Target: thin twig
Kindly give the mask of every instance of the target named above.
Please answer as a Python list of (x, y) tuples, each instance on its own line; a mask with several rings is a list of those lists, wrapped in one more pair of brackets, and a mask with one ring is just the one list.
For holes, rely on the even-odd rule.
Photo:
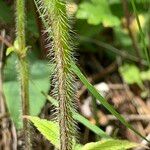
[[(98, 40), (89, 38), (84, 36), (79, 36), (79, 39), (82, 41), (90, 42), (96, 44), (96, 45), (104, 48), (111, 51), (116, 54), (119, 55), (124, 58), (138, 63), (139, 62), (139, 58), (137, 58), (137, 57), (132, 55), (126, 52), (128, 51), (124, 50), (120, 50), (111, 45)], [(141, 59), (140, 61), (142, 65), (147, 66), (148, 66), (148, 64), (145, 60)]]
[(0, 121), (4, 118), (10, 117), (9, 116), (9, 114), (7, 113), (3, 113), (5, 114), (0, 114)]
[(4, 43), (7, 47), (11, 47), (12, 45), (8, 40), (0, 35), (0, 41)]
[[(9, 43), (5, 40), (0, 40), (2, 44), (1, 43), (0, 54), (0, 114), (1, 112), (0, 116), (0, 120), (1, 124), (3, 130), (1, 130), (2, 134), (1, 135), (2, 137), (1, 138), (3, 141), (5, 145), (4, 144), (5, 149), (10, 150), (15, 150), (17, 149), (16, 132), (15, 128), (12, 122), (11, 120), (10, 122), (9, 116), (10, 118), (8, 111), (7, 104), (6, 106), (6, 101), (3, 91), (3, 60), (5, 45), (3, 44)], [(5, 30), (2, 30), (0, 37), (1, 39), (5, 39)], [(10, 127), (10, 123), (13, 130), (9, 128)], [(11, 136), (12, 134), (12, 138)], [(1, 150), (1, 146), (0, 148)], [(8, 125), (9, 123), (9, 126)]]
[[(143, 121), (150, 122), (150, 114), (148, 115), (138, 115), (140, 114), (136, 115), (137, 114), (133, 115), (135, 114), (132, 114), (128, 115), (121, 115), (125, 117), (124, 118), (128, 121)], [(108, 115), (106, 116), (108, 120), (118, 120), (115, 116), (111, 115)]]

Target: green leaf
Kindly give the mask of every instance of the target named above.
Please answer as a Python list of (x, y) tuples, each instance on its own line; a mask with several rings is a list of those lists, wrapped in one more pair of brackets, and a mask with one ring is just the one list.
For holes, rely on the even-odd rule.
[(109, 7), (109, 3), (105, 0), (92, 0), (89, 2), (82, 2), (79, 6), (79, 8), (77, 12), (76, 17), (79, 19), (87, 19), (87, 22), (90, 24), (97, 25), (101, 23), (103, 23), (103, 25), (108, 27), (117, 26), (121, 23), (120, 22), (119, 20), (116, 16), (112, 15), (111, 11)]
[[(49, 69), (51, 66), (45, 61), (37, 60), (32, 62), (30, 66), (30, 79), (29, 88), (30, 108), (30, 114), (36, 116), (40, 113), (41, 110), (45, 103), (46, 99), (39, 91), (38, 89), (40, 88), (41, 89), (46, 93), (48, 92), (50, 85), (49, 78), (51, 73), (50, 73)], [(14, 56), (16, 55), (11, 55), (7, 60), (6, 65), (4, 69), (4, 78), (5, 76), (4, 83), (4, 92), (6, 99), (6, 100), (10, 114), (17, 128), (22, 128), (21, 109), (20, 89), (19, 81), (17, 81), (17, 74), (15, 60), (16, 62), (17, 57)]]
[[(41, 61), (39, 60), (37, 61), (30, 66), (31, 73), (29, 86), (30, 102), (30, 114), (35, 116), (39, 114), (46, 101), (45, 97), (41, 95), (39, 91), (38, 90), (39, 88), (46, 92), (47, 93), (50, 87), (50, 81), (49, 79), (51, 74), (50, 69), (51, 67), (52, 69), (52, 65), (48, 65), (48, 62), (44, 61)], [(35, 104), (36, 102), (36, 106)]]
[(138, 84), (138, 85), (143, 87), (144, 86), (142, 81), (148, 80), (149, 82), (150, 78), (150, 70), (144, 71), (140, 71), (140, 70), (136, 65), (130, 64), (125, 64), (119, 68), (119, 71), (122, 77), (126, 83), (131, 84), (135, 83)]
[[(106, 150), (125, 150), (131, 148), (137, 147), (140, 144), (138, 144), (123, 140), (110, 139), (108, 140), (103, 140), (99, 142), (95, 142), (89, 143), (83, 146), (79, 144), (75, 144), (74, 148), (72, 149), (77, 150), (101, 150), (99, 149)], [(48, 140), (57, 148), (59, 148), (59, 127), (57, 122), (45, 120), (46, 119), (41, 119), (37, 117), (27, 116), (24, 117), (28, 119), (29, 119), (40, 132), (44, 137)]]
[(4, 82), (12, 81), (17, 80), (17, 76), (16, 65), (17, 56), (13, 53), (7, 57), (5, 66), (4, 67)]
[[(41, 119), (38, 117), (29, 116), (25, 116), (25, 118), (29, 119), (40, 132), (44, 137), (48, 140), (58, 149), (59, 149), (59, 126), (57, 122), (53, 121), (49, 121), (45, 119)], [(80, 150), (81, 146), (82, 145), (75, 143), (77, 142), (73, 142), (73, 150)]]
[(14, 42), (14, 48), (15, 50), (19, 50), (19, 44), (17, 38)]
[[(91, 124), (91, 122), (81, 115), (79, 113), (73, 112), (73, 118), (79, 122), (84, 125), (96, 134), (103, 138), (110, 138), (106, 133), (97, 126), (93, 124)], [(56, 100), (50, 96), (46, 94), (43, 92), (42, 92), (45, 96), (53, 105), (57, 107), (58, 105), (58, 104), (57, 100)]]
[(126, 64), (122, 66), (119, 68), (119, 71), (122, 77), (126, 83), (131, 84), (137, 83), (142, 89), (144, 85), (143, 86), (142, 78), (141, 77), (139, 68), (137, 66), (130, 64)]
[(81, 72), (79, 68), (74, 64), (74, 62), (71, 63), (71, 68), (72, 70), (79, 78), (91, 93), (97, 100), (99, 100), (102, 105), (112, 114), (119, 120), (120, 120), (120, 122), (128, 128), (132, 130), (135, 133), (147, 141), (150, 142), (149, 140), (148, 140), (142, 135), (137, 131), (136, 132), (135, 128), (130, 125), (124, 118), (124, 117), (119, 114), (112, 105), (109, 104), (106, 99), (103, 98), (100, 94), (95, 88), (94, 86), (90, 84), (86, 78)]
[(6, 53), (6, 55), (7, 57), (10, 53), (14, 51), (14, 46), (10, 46), (12, 47), (7, 48)]
[(150, 70), (146, 70), (148, 71), (143, 71), (139, 74), (141, 74), (141, 78), (144, 82), (146, 80), (150, 81)]
[(82, 150), (124, 150), (136, 147), (140, 144), (133, 143), (128, 141), (122, 140), (111, 139), (109, 140), (101, 140), (103, 141), (89, 143), (83, 146), (84, 147), (80, 149)]
[(91, 122), (81, 115), (77, 113), (74, 113), (73, 115), (74, 119), (75, 119), (79, 122), (84, 125), (96, 134), (103, 138), (110, 138), (109, 135), (108, 135), (102, 130), (97, 126), (91, 123)]
[(83, 146), (79, 144), (76, 144), (73, 150), (81, 150)]
[(21, 128), (22, 128), (23, 123), (22, 125), (21, 110), (21, 105), (20, 98), (19, 83), (15, 81), (7, 81), (9, 82), (4, 82), (3, 89), (4, 87), (4, 95), (5, 93), (6, 102), (10, 115), (12, 119), (15, 124), (15, 125), (18, 129)]
[(59, 148), (59, 128), (58, 123), (57, 123), (53, 121), (49, 121), (44, 119), (39, 119), (41, 118), (35, 117), (27, 116), (27, 120), (28, 118), (40, 132), (43, 136), (44, 134), (44, 137), (48, 140), (54, 145), (55, 145), (56, 148)]

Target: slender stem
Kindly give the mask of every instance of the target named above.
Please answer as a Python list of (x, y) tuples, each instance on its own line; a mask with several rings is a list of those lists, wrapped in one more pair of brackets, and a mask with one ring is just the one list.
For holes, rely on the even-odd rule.
[(72, 44), (70, 34), (70, 28), (67, 14), (66, 9), (66, 5), (64, 1), (62, 0), (50, 0), (52, 1), (46, 0), (34, 0), (39, 12), (41, 18), (48, 34), (49, 38), (51, 42), (52, 48), (50, 52), (54, 58), (53, 57), (53, 61), (56, 65), (56, 66), (54, 70), (54, 78), (53, 83), (54, 87), (53, 92), (53, 96), (57, 99), (59, 103), (58, 108), (58, 120), (60, 128), (60, 150), (72, 150), (74, 142), (76, 131), (76, 127), (72, 111), (75, 107), (74, 102), (75, 98), (74, 85), (74, 74), (72, 70), (70, 68), (72, 60)]
[[(92, 111), (94, 118), (96, 122), (96, 126), (99, 126), (99, 118), (97, 114), (98, 109), (97, 108), (97, 102), (96, 98), (92, 95), (91, 94), (92, 98)], [(100, 139), (98, 135), (95, 136), (97, 142), (99, 139)]]
[(146, 44), (145, 40), (144, 36), (145, 37), (144, 33), (143, 33), (142, 29), (138, 15), (137, 10), (135, 5), (135, 1), (133, 0), (131, 0), (131, 2), (136, 18), (136, 19), (140, 33), (141, 38), (144, 50), (145, 55), (148, 62), (149, 67), (150, 69), (150, 58)]
[(25, 52), (25, 1), (23, 0), (17, 0), (16, 3), (16, 24), (17, 38), (18, 42), (19, 46), (18, 44), (19, 48), (18, 47), (19, 51), (21, 51), (21, 54), (24, 50)]
[(122, 0), (122, 3), (125, 16), (126, 20), (127, 27), (129, 35), (131, 39), (133, 48), (134, 48), (136, 55), (139, 59), (139, 61), (141, 57), (140, 53), (140, 50), (137, 43), (137, 40), (134, 34), (133, 33), (133, 32), (130, 26), (130, 17), (129, 13), (128, 4), (127, 0)]
[[(29, 115), (29, 79), (28, 66), (26, 58), (26, 51), (25, 34), (25, 1), (23, 0), (17, 0), (16, 3), (16, 30), (17, 38), (16, 36), (18, 46), (16, 52), (17, 50), (18, 62), (18, 68), (20, 83), (21, 87), (21, 91), (22, 109), (22, 114), (25, 115)], [(25, 148), (26, 150), (30, 150), (30, 137), (29, 135), (30, 131), (29, 122), (26, 122), (28, 121), (24, 119), (23, 122), (23, 126), (25, 142)]]

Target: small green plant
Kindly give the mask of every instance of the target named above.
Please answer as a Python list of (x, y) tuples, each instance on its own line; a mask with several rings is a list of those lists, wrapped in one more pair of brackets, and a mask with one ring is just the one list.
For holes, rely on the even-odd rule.
[[(134, 64), (127, 64), (127, 63), (123, 65), (119, 68), (119, 71), (124, 81), (129, 84), (133, 84), (135, 83), (140, 86), (143, 90), (144, 85), (143, 82), (147, 80), (148, 82), (150, 79), (150, 70), (142, 71)], [(133, 77), (134, 75), (134, 79)]]
[[(80, 3), (79, 8), (76, 15), (78, 17), (76, 18), (82, 19), (86, 19), (88, 23), (93, 25), (97, 25), (101, 23), (104, 24), (102, 25), (108, 27), (119, 26), (120, 22), (119, 18), (112, 14), (112, 13), (109, 7), (109, 2), (105, 0), (91, 0), (89, 1), (84, 1)], [(99, 15), (100, 14), (102, 15)]]

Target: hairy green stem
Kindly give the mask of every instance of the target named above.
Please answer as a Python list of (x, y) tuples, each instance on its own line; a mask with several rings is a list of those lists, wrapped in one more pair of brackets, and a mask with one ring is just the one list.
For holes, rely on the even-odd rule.
[[(53, 43), (54, 60), (56, 65), (56, 72), (54, 80), (54, 91), (55, 93), (57, 90), (57, 94), (53, 94), (59, 102), (59, 108), (58, 117), (60, 129), (60, 150), (72, 150), (73, 143), (73, 139), (75, 135), (74, 130), (75, 132), (75, 126), (72, 111), (73, 107), (74, 93), (73, 84), (74, 80), (73, 73), (70, 68), (70, 63), (72, 59), (71, 39), (70, 40), (69, 30), (69, 26), (66, 12), (66, 8), (65, 3), (64, 3), (59, 0), (52, 0), (53, 2), (53, 8), (49, 6), (52, 6), (50, 5), (48, 6), (48, 10), (50, 10), (51, 17), (49, 18), (53, 21), (51, 21), (51, 28)], [(58, 83), (55, 82), (56, 80)]]
[(35, 0), (35, 3), (38, 9), (41, 18), (48, 34), (49, 38), (52, 42), (51, 43), (52, 47), (50, 51), (51, 52), (53, 57), (53, 61), (56, 65), (54, 72), (53, 86), (54, 86), (53, 92), (53, 96), (57, 99), (59, 103), (58, 108), (58, 118), (60, 129), (60, 150), (72, 150), (73, 146), (73, 142), (75, 138), (76, 131), (76, 127), (72, 111), (74, 108), (75, 91), (74, 84), (74, 74), (72, 70), (70, 69), (72, 60), (73, 58), (72, 44), (72, 40), (70, 34), (71, 29), (69, 23), (69, 21), (66, 9), (66, 4), (64, 1), (58, 0)]
[(23, 0), (16, 0), (16, 26), (17, 38), (18, 42), (19, 46), (18, 44), (19, 48), (18, 46), (19, 51), (21, 51), (21, 54), (24, 50), (25, 52), (25, 1)]
[[(16, 36), (17, 34), (16, 40), (17, 46), (15, 47), (16, 49), (17, 54), (18, 58), (18, 67), (17, 69), (19, 73), (19, 76), (21, 88), (21, 92), (22, 110), (22, 114), (25, 115), (29, 115), (29, 79), (28, 66), (26, 58), (26, 51), (25, 34), (25, 1), (23, 0), (16, 0)], [(24, 120), (23, 121), (24, 138), (25, 140), (25, 149), (29, 150), (30, 148), (30, 141), (29, 134), (30, 130), (29, 123), (28, 124), (27, 120)]]

